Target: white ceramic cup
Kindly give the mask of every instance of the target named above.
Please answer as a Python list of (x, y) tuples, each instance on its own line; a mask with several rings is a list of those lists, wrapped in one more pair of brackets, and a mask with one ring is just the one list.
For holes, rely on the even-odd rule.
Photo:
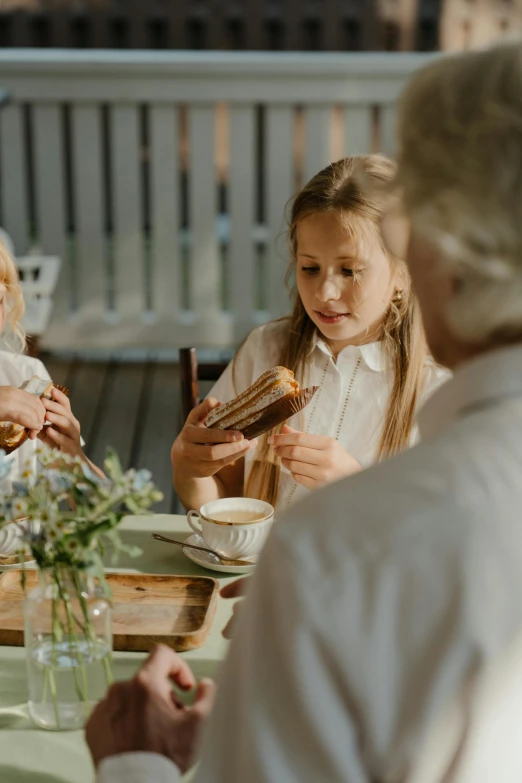
[[(192, 510), (188, 512), (187, 519), (191, 528), (202, 537), (209, 548), (228, 558), (237, 559), (249, 557), (260, 553), (266, 541), (274, 519), (274, 510), (272, 506), (264, 501), (248, 498), (225, 498), (204, 504), (199, 511)], [(260, 519), (244, 522), (226, 521), (221, 518), (231, 512), (231, 520), (238, 512), (259, 515)], [(213, 515), (219, 515), (220, 521), (213, 519)]]

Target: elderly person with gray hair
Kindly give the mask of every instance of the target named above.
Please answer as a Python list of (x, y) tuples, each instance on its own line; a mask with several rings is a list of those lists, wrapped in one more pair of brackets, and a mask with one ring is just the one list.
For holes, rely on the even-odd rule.
[[(406, 258), (422, 310), (428, 342), (435, 359), (455, 371), (453, 379), (435, 393), (420, 415), (422, 444), (407, 452), (317, 493), (275, 525), (251, 587), (221, 679), (219, 695), (202, 745), (196, 783), (253, 783), (466, 780), (463, 762), (473, 715), (460, 708), (474, 704), (473, 691), (490, 665), (512, 648), (522, 628), (522, 47), (515, 46), (440, 59), (415, 75), (401, 102), (397, 185), (402, 207), (389, 212), (382, 229), (393, 253)], [(101, 781), (174, 781), (191, 763), (200, 730), (212, 702), (212, 685), (203, 681), (191, 709), (172, 699), (169, 677), (189, 688), (195, 683), (189, 668), (174, 654), (162, 647), (132, 682), (114, 686), (92, 717), (86, 733)], [(504, 783), (511, 745), (503, 749), (500, 735), (493, 779), (476, 767), (472, 783)], [(433, 732), (451, 712), (451, 720), (443, 722), (444, 742), (435, 745)], [(509, 780), (522, 780), (520, 767)]]

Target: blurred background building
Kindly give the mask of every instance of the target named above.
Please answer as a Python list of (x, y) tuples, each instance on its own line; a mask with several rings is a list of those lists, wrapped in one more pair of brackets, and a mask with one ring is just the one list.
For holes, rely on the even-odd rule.
[(459, 50), (480, 46), (522, 29), (522, 0), (0, 0), (0, 47), (30, 47), (260, 51), (410, 51)]

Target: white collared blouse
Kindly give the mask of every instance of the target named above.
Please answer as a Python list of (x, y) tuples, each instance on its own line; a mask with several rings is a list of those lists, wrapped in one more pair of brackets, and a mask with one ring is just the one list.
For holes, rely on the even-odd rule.
[[(359, 346), (349, 346), (342, 350), (335, 361), (328, 346), (320, 336), (316, 335), (309, 356), (305, 378), (297, 378), (302, 386), (319, 386), (319, 390), (307, 408), (287, 422), (294, 429), (337, 439), (344, 449), (365, 468), (376, 462), (390, 395), (394, 379), (393, 371), (381, 341)], [(234, 363), (230, 364), (210, 393), (224, 404), (244, 391), (265, 371), (278, 364), (282, 336), (288, 321), (275, 321), (254, 329), (238, 352)], [(296, 483), (284, 467), (281, 472), (278, 506), (280, 512), (310, 492)], [(449, 377), (449, 373), (429, 359), (426, 364), (424, 386), (420, 404), (424, 402), (438, 386)], [(245, 463), (245, 481), (255, 454), (248, 453)], [(412, 435), (412, 445), (417, 439), (416, 429)]]

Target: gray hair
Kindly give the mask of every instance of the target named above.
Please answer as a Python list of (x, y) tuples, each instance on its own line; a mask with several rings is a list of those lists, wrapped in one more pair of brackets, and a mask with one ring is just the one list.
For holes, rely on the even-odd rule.
[(415, 74), (403, 95), (399, 117), (399, 167), (397, 182), (401, 189), (405, 206), (415, 232), (437, 248), (441, 263), (449, 267), (460, 283), (447, 311), (448, 324), (459, 338), (476, 342), (522, 335), (522, 44), (442, 58)]

